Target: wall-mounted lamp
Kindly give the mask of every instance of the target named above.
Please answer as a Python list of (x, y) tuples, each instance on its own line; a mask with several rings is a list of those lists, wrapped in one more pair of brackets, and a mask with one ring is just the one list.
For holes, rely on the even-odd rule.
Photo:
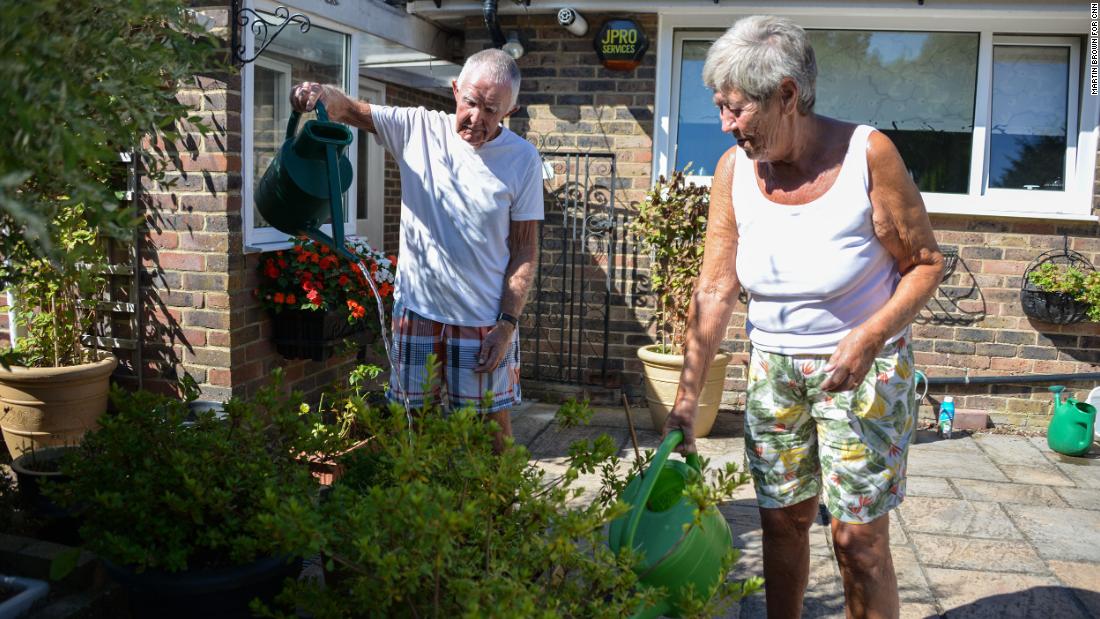
[(507, 40), (501, 48), (504, 52), (509, 54), (512, 58), (517, 60), (523, 56), (525, 52), (524, 47), (520, 40), (519, 33), (516, 31), (511, 31), (507, 36)]
[(559, 10), (557, 17), (559, 25), (571, 33), (576, 36), (584, 36), (588, 30), (588, 26), (586, 20), (573, 8), (566, 7)]

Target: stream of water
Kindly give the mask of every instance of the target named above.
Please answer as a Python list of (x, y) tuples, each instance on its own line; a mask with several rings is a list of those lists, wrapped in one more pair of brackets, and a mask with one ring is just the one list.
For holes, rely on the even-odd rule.
[(386, 323), (386, 314), (381, 295), (373, 279), (372, 274), (362, 259), (356, 262), (356, 264), (366, 280), (374, 295), (383, 343), (392, 371), (389, 387), (392, 392), (398, 394), (404, 407), (408, 423), (409, 438), (412, 439), (412, 420), (410, 403), (406, 392), (403, 387), (403, 382), (400, 373), (400, 367), (393, 355), (393, 349)]

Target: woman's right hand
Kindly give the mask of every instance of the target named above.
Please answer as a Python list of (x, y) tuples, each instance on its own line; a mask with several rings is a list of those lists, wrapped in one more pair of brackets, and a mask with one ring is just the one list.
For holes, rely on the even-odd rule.
[(672, 430), (679, 430), (683, 433), (684, 439), (675, 451), (685, 455), (696, 452), (694, 432), (694, 422), (697, 409), (697, 405), (690, 405), (677, 402), (666, 419), (662, 433), (662, 441)]

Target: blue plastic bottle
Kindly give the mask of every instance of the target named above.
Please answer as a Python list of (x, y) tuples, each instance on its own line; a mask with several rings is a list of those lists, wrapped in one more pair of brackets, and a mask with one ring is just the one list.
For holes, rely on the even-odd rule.
[(939, 415), (937, 427), (937, 431), (943, 438), (950, 438), (952, 430), (953, 421), (955, 416), (955, 406), (952, 396), (945, 396), (939, 408)]

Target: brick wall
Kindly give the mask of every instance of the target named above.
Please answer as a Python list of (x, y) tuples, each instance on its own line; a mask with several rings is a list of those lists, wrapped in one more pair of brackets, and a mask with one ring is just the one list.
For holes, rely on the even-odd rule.
[[(1062, 234), (1068, 235), (1071, 248), (1081, 252), (1096, 264), (1100, 263), (1100, 243), (1097, 224), (1064, 224), (1032, 220), (937, 216), (931, 218), (940, 244), (957, 247), (960, 257), (955, 270), (913, 328), (918, 368), (929, 376), (1000, 375), (1090, 372), (1100, 371), (1100, 325), (1091, 322), (1061, 327), (1033, 321), (1022, 314), (1018, 291), (1026, 265), (1041, 252), (1062, 246)], [(613, 151), (618, 155), (620, 182), (616, 193), (622, 206), (637, 202), (651, 183), (656, 16), (632, 15), (651, 37), (651, 47), (642, 65), (628, 74), (602, 69), (592, 49), (591, 34), (577, 38), (557, 26), (552, 16), (534, 15), (501, 19), (505, 32), (518, 28), (531, 44), (519, 62), (524, 78), (520, 99), (521, 110), (510, 122), (510, 127), (534, 143), (581, 150)], [(646, 257), (636, 255), (629, 238), (624, 236), (611, 312), (610, 357), (622, 390), (633, 397), (641, 394), (641, 367), (634, 356), (635, 347), (652, 342), (651, 300), (645, 293)], [(1049, 411), (1048, 385), (934, 386), (921, 412), (928, 418), (944, 394), (955, 395), (958, 409), (989, 411), (996, 421), (1019, 424), (1044, 423)], [(737, 305), (722, 347), (735, 355), (727, 376), (724, 405), (741, 408), (748, 351), (743, 306)], [(467, 54), (488, 47), (488, 38), (480, 19), (467, 19)], [(558, 396), (593, 390), (592, 386), (570, 387), (541, 390)], [(608, 15), (586, 15), (593, 33)], [(1080, 396), (1095, 383), (1066, 383)], [(527, 392), (539, 390), (526, 383)]]

